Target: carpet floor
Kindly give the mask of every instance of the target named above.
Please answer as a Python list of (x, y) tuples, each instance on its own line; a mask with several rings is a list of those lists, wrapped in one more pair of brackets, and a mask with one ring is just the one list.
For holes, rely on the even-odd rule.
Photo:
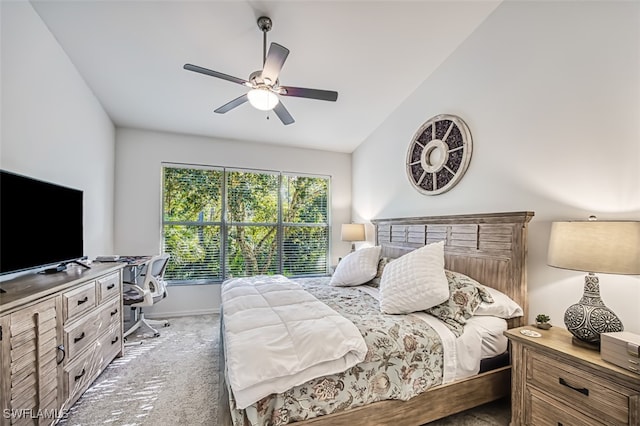
[[(194, 425), (213, 426), (217, 424), (219, 325), (219, 317), (215, 315), (196, 316), (173, 318), (169, 327), (158, 329), (162, 335), (156, 338), (146, 338), (141, 335), (129, 336), (128, 343), (143, 341), (140, 345), (126, 347), (124, 356), (113, 361), (69, 411), (67, 416), (58, 424), (65, 426), (113, 425), (118, 426), (145, 426)], [(509, 424), (510, 416), (509, 400), (500, 400), (432, 423), (428, 426), (503, 426)]]

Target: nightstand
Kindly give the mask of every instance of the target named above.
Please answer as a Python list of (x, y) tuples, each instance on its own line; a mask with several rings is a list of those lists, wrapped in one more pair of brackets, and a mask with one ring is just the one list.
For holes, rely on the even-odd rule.
[[(555, 426), (584, 425), (640, 425), (640, 375), (623, 369), (602, 360), (599, 352), (576, 346), (571, 343), (571, 334), (565, 329), (554, 327), (548, 330), (537, 329), (534, 325), (507, 330), (505, 334), (511, 342), (512, 372), (512, 413), (511, 426), (526, 425), (551, 425)], [(540, 333), (542, 337), (529, 337), (520, 333), (524, 328)]]

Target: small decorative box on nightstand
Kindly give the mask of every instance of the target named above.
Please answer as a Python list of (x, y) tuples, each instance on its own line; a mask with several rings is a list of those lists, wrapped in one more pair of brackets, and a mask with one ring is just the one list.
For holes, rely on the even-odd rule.
[[(512, 413), (511, 426), (528, 425), (541, 426), (574, 425), (640, 425), (640, 375), (624, 369), (603, 360), (599, 352), (572, 344), (572, 336), (567, 330), (557, 327), (546, 330), (540, 330), (533, 327), (519, 327), (504, 332), (511, 342), (512, 372)], [(521, 330), (535, 330), (540, 337), (532, 337), (522, 333)]]
[(640, 335), (622, 331), (624, 332), (619, 332), (605, 333), (601, 334), (601, 353), (602, 359), (640, 375)]

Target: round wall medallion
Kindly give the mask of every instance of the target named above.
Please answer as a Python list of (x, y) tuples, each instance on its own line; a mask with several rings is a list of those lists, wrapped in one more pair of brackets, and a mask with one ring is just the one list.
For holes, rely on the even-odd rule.
[(435, 195), (443, 193), (451, 189), (463, 176), (470, 162), (472, 151), (472, 142), (471, 135), (467, 126), (462, 119), (456, 116), (444, 114), (433, 117), (423, 124), (415, 134), (408, 149), (406, 163), (407, 176), (415, 189), (424, 194)]

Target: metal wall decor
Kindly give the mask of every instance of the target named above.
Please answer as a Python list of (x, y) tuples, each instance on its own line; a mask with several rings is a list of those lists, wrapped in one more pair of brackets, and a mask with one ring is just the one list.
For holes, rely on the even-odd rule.
[(443, 193), (454, 187), (463, 176), (470, 162), (472, 151), (472, 141), (471, 134), (465, 122), (460, 118), (453, 115), (443, 114), (431, 118), (420, 127), (413, 137), (408, 149), (406, 161), (406, 169), (408, 178), (415, 189), (424, 194), (435, 195)]

